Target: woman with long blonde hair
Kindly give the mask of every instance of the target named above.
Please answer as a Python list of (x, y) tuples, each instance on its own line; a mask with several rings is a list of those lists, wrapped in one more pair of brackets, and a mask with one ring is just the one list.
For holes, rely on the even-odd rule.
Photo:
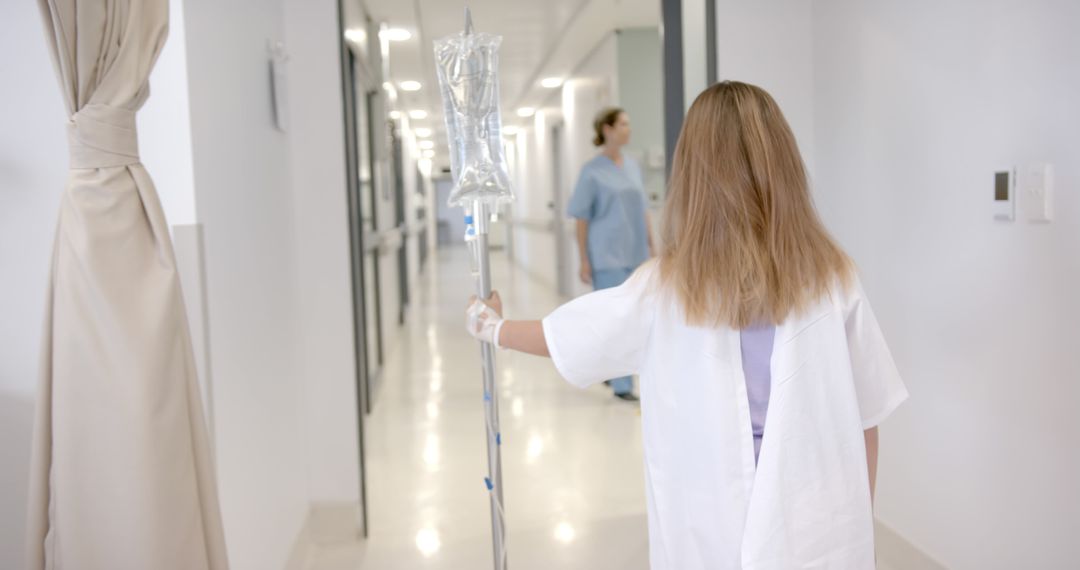
[(826, 231), (813, 206), (805, 170), (793, 134), (772, 96), (756, 86), (728, 81), (709, 87), (691, 106), (676, 148), (666, 207), (661, 256), (638, 270), (624, 285), (583, 296), (555, 310), (542, 321), (505, 321), (497, 294), (484, 302), (473, 300), (467, 312), (467, 325), (473, 336), (501, 347), (551, 357), (561, 376), (583, 388), (609, 377), (639, 374), (652, 570), (777, 569), (874, 569), (872, 504), (878, 452), (877, 427), (908, 395), (851, 262)]

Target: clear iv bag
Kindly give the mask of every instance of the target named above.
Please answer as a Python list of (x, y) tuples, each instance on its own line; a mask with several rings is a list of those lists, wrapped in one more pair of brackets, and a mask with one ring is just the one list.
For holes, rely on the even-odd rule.
[(462, 32), (435, 41), (435, 60), (444, 108), (444, 113), (450, 147), (451, 167), (454, 185), (449, 198), (450, 206), (463, 206), (478, 201), (495, 207), (499, 202), (508, 202), (514, 199), (501, 137), (501, 120), (499, 107), (497, 67), (501, 36), (483, 33)]

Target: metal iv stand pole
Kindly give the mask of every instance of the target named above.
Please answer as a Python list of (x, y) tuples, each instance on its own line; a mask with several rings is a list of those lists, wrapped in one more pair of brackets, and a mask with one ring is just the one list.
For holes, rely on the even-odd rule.
[[(505, 511), (503, 507), (503, 489), (501, 465), (501, 437), (498, 407), (498, 393), (495, 376), (494, 345), (481, 341), (481, 351), (483, 375), (483, 391), (488, 461), (488, 477), (484, 480), (489, 492), (492, 526), (495, 570), (507, 570)], [(486, 301), (492, 294), (489, 249), (489, 230), (492, 206), (484, 200), (475, 200), (473, 204), (471, 221), (466, 212), (466, 224), (475, 227), (474, 255), (477, 263), (476, 290), (479, 299)], [(465, 8), (465, 35), (471, 35), (473, 31), (470, 9)]]
[[(488, 476), (485, 481), (490, 497), (495, 566), (496, 570), (505, 570), (507, 566), (505, 540), (505, 513), (503, 507), (503, 489), (501, 465), (501, 437), (498, 406), (498, 392), (495, 375), (494, 347), (491, 343), (482, 342), (481, 347), (485, 423), (487, 430)], [(474, 209), (476, 233), (475, 242), (475, 250), (478, 272), (476, 280), (476, 290), (479, 299), (487, 299), (492, 293), (489, 251), (489, 234), (490, 206), (483, 201), (475, 201)]]

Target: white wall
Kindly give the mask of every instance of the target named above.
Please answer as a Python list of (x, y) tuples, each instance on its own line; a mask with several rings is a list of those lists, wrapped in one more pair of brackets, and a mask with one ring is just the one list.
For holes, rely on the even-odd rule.
[(284, 39), (283, 4), (279, 1), (251, 0), (224, 3), (207, 0), (186, 0), (185, 12), (188, 41), (189, 84), (198, 220), (205, 225), (207, 282), (216, 422), (219, 485), (229, 554), (234, 569), (281, 568), (309, 509), (303, 409), (304, 389), (301, 379), (302, 320), (300, 314), (297, 253), (289, 137), (273, 129), (270, 99), (267, 41)]
[[(878, 514), (884, 523), (951, 569), (1072, 568), (1080, 555), (1074, 532), (1080, 513), (1080, 454), (1077, 450), (1080, 354), (1075, 323), (1080, 319), (1080, 203), (1077, 199), (1080, 146), (1080, 66), (1076, 66), (1080, 5), (1047, 0), (1019, 3), (1004, 0), (896, 3), (825, 0), (814, 3), (811, 14), (800, 1), (766, 5), (731, 0), (718, 7), (721, 76), (753, 81), (775, 91), (803, 146), (812, 131), (816, 196), (828, 224), (861, 267), (864, 282), (913, 397), (883, 426)], [(996, 167), (1049, 160), (1056, 167), (1056, 220), (1049, 225), (992, 221), (992, 175)], [(811, 54), (811, 79), (805, 77), (807, 52)]]
[(666, 184), (665, 165), (661, 160), (656, 167), (649, 164), (649, 156), (662, 157), (664, 152), (664, 125), (662, 44), (658, 27), (621, 29), (616, 35), (619, 106), (626, 110), (631, 120), (632, 137), (624, 151), (638, 158), (643, 174), (645, 191), (651, 206), (658, 207), (662, 205)]
[(197, 222), (192, 154), (188, 85), (187, 39), (183, 9), (184, 1), (172, 0), (170, 4), (169, 37), (151, 73), (151, 95), (138, 115), (139, 146), (141, 160), (151, 174), (164, 211), (170, 226), (189, 225)]
[[(394, 154), (390, 144), (376, 145), (376, 162), (374, 166), (376, 201), (375, 205), (376, 231), (385, 234), (389, 231), (394, 240), (381, 244), (378, 255), (379, 301), (382, 346), (384, 358), (388, 358), (398, 342), (399, 318), (401, 307), (400, 280), (397, 254), (400, 235), (393, 232), (397, 225), (395, 206), (395, 190)], [(385, 122), (377, 119), (371, 126), (375, 134), (375, 140), (387, 137), (386, 132), (387, 126)], [(399, 123), (399, 134), (404, 132), (407, 119), (402, 119)], [(408, 169), (403, 159), (403, 175)], [(378, 396), (376, 392), (373, 396), (377, 402)], [(382, 386), (381, 377), (377, 385)], [(377, 114), (385, 111), (376, 110)]]
[[(605, 107), (618, 104), (619, 89), (616, 33), (611, 32), (602, 36), (598, 44), (577, 64), (560, 90), (555, 91), (535, 115), (532, 122), (517, 137), (516, 177), (519, 182), (517, 201), (513, 207), (515, 261), (539, 281), (555, 288), (557, 284), (555, 253), (555, 236), (542, 225), (554, 222), (555, 229), (566, 235), (567, 281), (564, 285), (574, 296), (590, 290), (577, 279), (580, 264), (573, 221), (567, 217), (565, 210), (582, 166), (599, 152), (592, 144), (594, 133), (592, 124), (596, 114)], [(553, 157), (552, 125), (562, 122), (561, 156)], [(555, 212), (547, 205), (553, 201), (556, 187), (563, 193), (563, 211)], [(553, 180), (556, 160), (561, 168), (560, 180)]]
[(605, 107), (618, 104), (619, 98), (617, 42), (615, 34), (610, 32), (586, 59), (579, 64), (571, 79), (564, 84), (561, 94), (561, 112), (565, 123), (564, 134), (566, 139), (563, 149), (566, 154), (564, 166), (564, 180), (571, 188), (579, 173), (581, 166), (596, 155), (598, 151), (592, 142), (595, 135), (592, 123), (597, 113)]
[[(681, 21), (684, 99), (684, 109), (688, 109), (698, 94), (707, 87), (706, 26), (706, 0), (681, 0)], [(718, 5), (724, 0), (716, 0)]]
[[(883, 435), (887, 453), (883, 466), (893, 491), (881, 497), (881, 518), (954, 568), (1065, 568), (1080, 559), (1075, 530), (1080, 513), (1080, 454), (1077, 450), (1080, 357), (1076, 324), (1080, 311), (1080, 204), (1077, 200), (1080, 147), (1080, 68), (1076, 64), (1080, 4), (1048, 1), (994, 2), (867, 4), (852, 1), (819, 3), (815, 15), (816, 118), (820, 195), (830, 223), (861, 264), (914, 398)], [(1056, 165), (1058, 219), (1051, 225), (999, 224), (991, 220), (993, 170), (1000, 166), (1046, 160)]]
[(408, 278), (407, 282), (410, 292), (410, 301), (415, 298), (414, 291), (420, 275), (419, 255), (421, 247), (426, 247), (420, 240), (420, 232), (423, 228), (419, 218), (419, 212), (426, 207), (426, 200), (421, 193), (423, 189), (418, 171), (419, 167), (418, 163), (421, 159), (421, 150), (419, 146), (419, 139), (412, 134), (412, 128), (425, 125), (427, 121), (420, 121), (414, 125), (409, 118), (402, 118), (407, 127), (403, 129), (403, 159), (404, 167), (403, 174), (405, 206), (405, 224), (407, 229), (406, 254)]
[[(770, 2), (748, 2), (744, 0), (717, 0), (717, 56), (718, 78), (744, 81), (763, 87), (774, 97), (782, 109), (795, 135), (804, 159), (813, 176), (814, 170), (814, 81), (813, 50), (815, 43), (812, 24), (812, 9), (816, 4), (802, 0), (777, 0)], [(699, 91), (686, 94), (690, 102), (698, 96)]]
[(518, 136), (518, 158), (515, 162), (520, 173), (515, 191), (516, 199), (513, 208), (516, 232), (514, 238), (515, 258), (536, 278), (550, 287), (555, 288), (555, 242), (551, 234), (543, 230), (544, 225), (552, 220), (553, 212), (548, 206), (552, 199), (552, 171), (553, 167), (551, 131), (553, 120), (558, 120), (558, 110), (553, 107), (539, 110), (534, 116), (530, 128), (523, 130)]
[[(562, 189), (564, 197), (564, 204), (568, 204), (582, 166), (599, 152), (592, 142), (595, 135), (593, 124), (596, 114), (605, 107), (619, 104), (619, 91), (616, 35), (612, 33), (608, 35), (593, 53), (580, 64), (574, 75), (574, 80), (565, 83), (562, 90), (562, 114), (564, 121), (562, 152)], [(568, 284), (573, 295), (579, 295), (592, 290), (578, 279), (580, 260), (573, 220), (567, 217), (565, 211), (558, 214), (564, 222), (562, 231), (567, 234)]]
[[(406, 222), (409, 232), (407, 248), (408, 282), (411, 290), (415, 285), (419, 276), (420, 228), (418, 213), (425, 205), (421, 192), (422, 187), (419, 181), (417, 162), (421, 155), (420, 150), (417, 146), (418, 141), (412, 136), (410, 131), (408, 148), (406, 161), (407, 167), (405, 174), (406, 180), (405, 186), (406, 202)], [(410, 299), (414, 298), (410, 294)]]
[(358, 423), (348, 219), (344, 140), (344, 120), (338, 34), (337, 6), (335, 0), (286, 0), (285, 8), (289, 82), (292, 203), (295, 228), (294, 250), (301, 329), (300, 361), (304, 382), (309, 499), (316, 503), (359, 503)]
[(22, 568), (33, 408), (36, 397), (41, 329), (54, 231), (68, 163), (65, 129), (66, 113), (46, 44), (38, 6), (27, 2), (6, 2), (0, 5), (0, 68), (0, 76), (19, 79), (6, 82), (0, 93), (0, 190), (0, 568)]
[(214, 437), (214, 413), (208, 361), (203, 283), (202, 228), (198, 225), (191, 138), (190, 105), (188, 91), (187, 39), (182, 0), (173, 0), (169, 5), (169, 37), (150, 75), (151, 95), (137, 116), (140, 158), (151, 175), (170, 229), (191, 334), (197, 373), (210, 435)]

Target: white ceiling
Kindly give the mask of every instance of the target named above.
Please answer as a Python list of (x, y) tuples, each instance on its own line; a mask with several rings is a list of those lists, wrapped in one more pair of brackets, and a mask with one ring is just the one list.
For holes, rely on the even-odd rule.
[(550, 76), (568, 77), (577, 66), (607, 34), (616, 29), (659, 25), (661, 0), (470, 0), (346, 0), (362, 3), (373, 20), (409, 30), (414, 37), (402, 42), (391, 42), (389, 56), (390, 80), (397, 83), (408, 80), (417, 80), (424, 86), (417, 92), (398, 92), (398, 108), (403, 110), (420, 109), (428, 111), (429, 119), (412, 122), (412, 126), (427, 126), (439, 133), (437, 148), (443, 155), (445, 148), (440, 97), (433, 62), (433, 40), (462, 31), (464, 23), (464, 7), (469, 5), (475, 30), (501, 35), (499, 79), (503, 121), (507, 124), (520, 122), (515, 113), (519, 106), (540, 106), (553, 92), (538, 85), (541, 79)]

